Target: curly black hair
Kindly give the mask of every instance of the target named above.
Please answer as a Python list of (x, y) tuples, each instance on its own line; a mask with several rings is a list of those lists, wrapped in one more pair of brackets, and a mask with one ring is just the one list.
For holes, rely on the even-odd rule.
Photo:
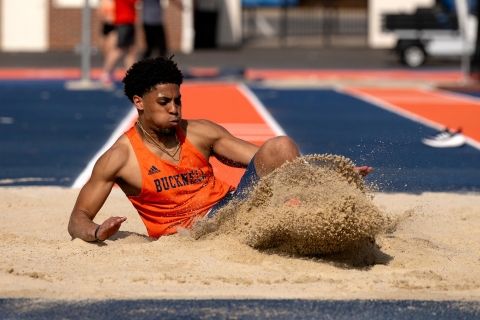
[(183, 81), (183, 75), (177, 66), (177, 64), (172, 60), (173, 54), (170, 58), (162, 57), (144, 59), (134, 63), (130, 69), (126, 73), (126, 75), (122, 81), (124, 85), (124, 92), (128, 99), (133, 102), (133, 95), (141, 96), (140, 97), (152, 90), (157, 84), (176, 84), (180, 86)]

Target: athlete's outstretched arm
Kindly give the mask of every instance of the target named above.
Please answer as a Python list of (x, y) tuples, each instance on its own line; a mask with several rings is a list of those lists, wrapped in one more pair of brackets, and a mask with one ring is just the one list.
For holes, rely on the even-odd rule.
[(211, 156), (215, 156), (220, 162), (233, 167), (247, 167), (253, 157), (259, 149), (259, 147), (249, 142), (235, 137), (224, 128), (217, 124), (207, 120), (197, 120), (195, 121), (189, 121), (188, 130), (192, 133), (189, 137), (189, 140), (202, 150), (207, 159)]
[(233, 136), (223, 127), (219, 126), (216, 130), (219, 130), (219, 137), (212, 146), (212, 155), (216, 157), (221, 162), (229, 166), (246, 168), (255, 154), (261, 148), (251, 143)]
[(187, 137), (194, 146), (204, 155), (207, 160), (212, 156), (216, 157), (220, 162), (233, 167), (241, 167), (246, 168), (253, 157), (260, 147), (235, 137), (224, 128), (221, 126), (208, 120), (189, 120), (187, 128)]
[(96, 241), (95, 234), (97, 230), (97, 239), (104, 240), (118, 232), (121, 225), (126, 219), (125, 217), (111, 217), (103, 222), (100, 226), (92, 221), (105, 202), (112, 189), (116, 178), (116, 174), (121, 165), (115, 156), (115, 152), (110, 149), (98, 160), (94, 168), (90, 179), (81, 190), (71, 214), (68, 229), (69, 234), (74, 238), (79, 238), (85, 241)]

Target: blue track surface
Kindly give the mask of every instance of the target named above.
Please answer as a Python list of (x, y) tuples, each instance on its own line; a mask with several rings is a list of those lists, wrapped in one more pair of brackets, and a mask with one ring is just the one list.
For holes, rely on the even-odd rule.
[(65, 91), (63, 81), (0, 81), (0, 117), (14, 118), (12, 124), (0, 124), (0, 179), (42, 178), (42, 181), (36, 181), (16, 182), (8, 185), (49, 185), (70, 186), (86, 166), (91, 159), (100, 149), (121, 121), (132, 107), (132, 103), (124, 96), (122, 91)]
[(46, 302), (24, 299), (0, 299), (0, 319), (7, 319), (287, 319), (349, 319), (364, 320), (386, 319), (393, 320), (408, 319), (425, 320), (429, 319), (438, 320), (462, 319), (467, 320), (480, 319), (480, 304), (476, 302), (434, 301), (397, 301), (363, 300), (340, 301), (326, 300), (321, 301), (315, 300), (120, 300), (65, 302)]
[(367, 178), (379, 185), (381, 191), (396, 192), (453, 191), (480, 190), (480, 151), (469, 146), (459, 148), (439, 149), (426, 146), (421, 143), (421, 137), (435, 133), (433, 129), (402, 117), (356, 98), (331, 90), (283, 90), (263, 88), (252, 88), (254, 92), (288, 135), (298, 143), (303, 154), (318, 153), (329, 153), (343, 155), (353, 160), (355, 164), (372, 166), (376, 170)]

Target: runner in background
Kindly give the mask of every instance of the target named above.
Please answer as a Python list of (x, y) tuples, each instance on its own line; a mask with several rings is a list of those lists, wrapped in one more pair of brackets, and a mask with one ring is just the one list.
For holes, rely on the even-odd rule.
[(117, 39), (117, 34), (115, 30), (114, 22), (115, 12), (115, 0), (101, 0), (97, 9), (97, 15), (101, 23), (101, 30), (102, 41), (101, 48), (104, 58), (112, 51), (114, 50), (116, 45)]
[(109, 88), (113, 87), (113, 72), (119, 60), (124, 57), (123, 65), (125, 69), (129, 69), (137, 60), (137, 52), (135, 40), (136, 4), (138, 0), (114, 0), (115, 9), (114, 22), (115, 29), (117, 33), (117, 42), (115, 47), (110, 51), (106, 55), (102, 74), (100, 78), (101, 83), (106, 87)]

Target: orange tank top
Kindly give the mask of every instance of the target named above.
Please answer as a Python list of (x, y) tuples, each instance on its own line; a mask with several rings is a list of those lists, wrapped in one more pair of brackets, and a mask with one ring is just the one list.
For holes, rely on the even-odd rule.
[(229, 192), (236, 189), (214, 177), (212, 166), (204, 157), (185, 137), (181, 128), (177, 126), (177, 137), (181, 146), (181, 157), (177, 165), (164, 161), (151, 152), (145, 145), (138, 134), (135, 125), (125, 133), (133, 146), (140, 167), (142, 178), (142, 189), (139, 196), (127, 196), (140, 215), (147, 229), (149, 236), (156, 238), (162, 236), (176, 233), (179, 227), (190, 229), (199, 218), (203, 217), (213, 205), (217, 203)]

